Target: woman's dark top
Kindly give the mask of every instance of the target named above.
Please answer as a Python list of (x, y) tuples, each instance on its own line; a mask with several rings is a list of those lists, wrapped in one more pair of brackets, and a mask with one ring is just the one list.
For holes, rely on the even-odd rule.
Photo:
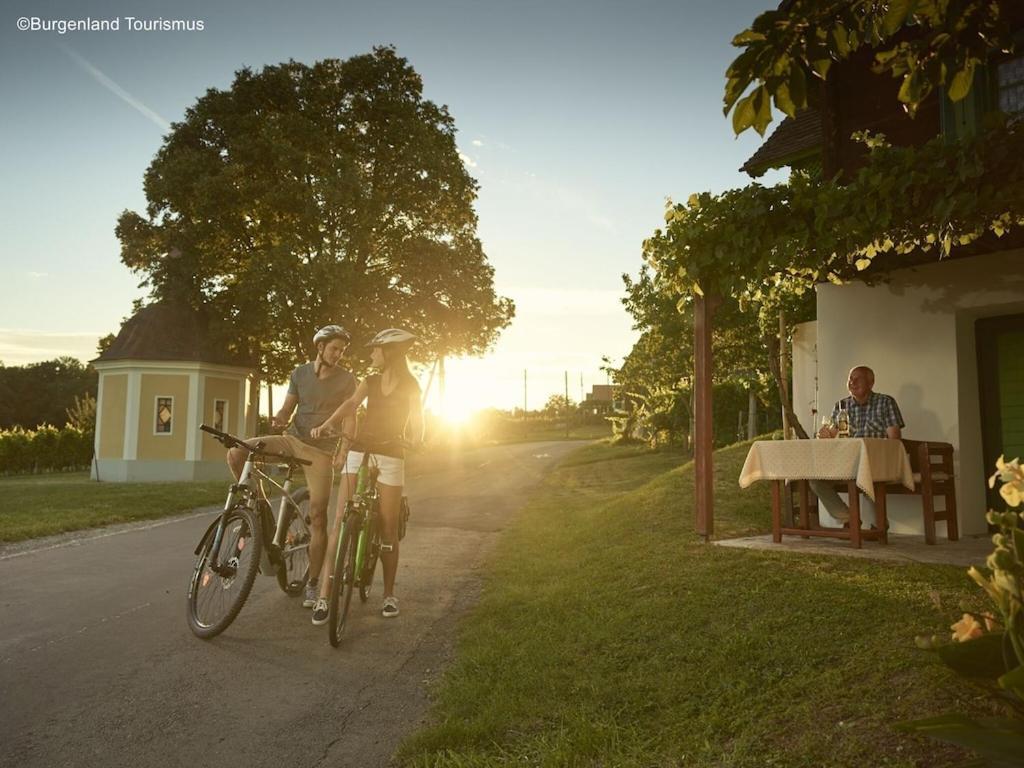
[(414, 395), (419, 396), (420, 390), (417, 381), (410, 375), (401, 374), (393, 390), (386, 395), (382, 391), (382, 374), (371, 374), (366, 380), (368, 391), (366, 413), (359, 427), (356, 438), (353, 442), (352, 450), (363, 452), (369, 450), (375, 453), (396, 458), (404, 459), (405, 452), (403, 448), (397, 445), (379, 445), (401, 439), (404, 434), (410, 411), (410, 398)]

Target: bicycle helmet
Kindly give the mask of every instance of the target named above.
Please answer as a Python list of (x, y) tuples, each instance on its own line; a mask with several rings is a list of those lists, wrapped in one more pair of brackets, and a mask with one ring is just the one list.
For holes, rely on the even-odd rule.
[(342, 339), (347, 344), (351, 342), (351, 335), (342, 326), (335, 324), (329, 324), (319, 329), (314, 336), (313, 340), (315, 345), (324, 342), (328, 342), (334, 339)]
[(365, 346), (370, 347), (381, 347), (393, 344), (403, 344), (408, 345), (415, 341), (417, 337), (411, 333), (405, 330), (392, 328), (381, 331)]

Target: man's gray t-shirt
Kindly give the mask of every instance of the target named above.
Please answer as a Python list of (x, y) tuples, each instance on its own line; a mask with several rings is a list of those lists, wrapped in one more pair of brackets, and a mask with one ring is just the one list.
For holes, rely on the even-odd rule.
[(347, 399), (353, 394), (356, 388), (356, 378), (347, 370), (340, 368), (333, 368), (330, 375), (323, 379), (318, 378), (314, 363), (310, 362), (297, 367), (293, 372), (290, 379), (288, 394), (298, 397), (298, 405), (293, 419), (287, 433), (299, 438), (305, 443), (332, 454), (340, 437), (336, 436), (315, 440), (310, 437), (310, 430), (321, 424)]

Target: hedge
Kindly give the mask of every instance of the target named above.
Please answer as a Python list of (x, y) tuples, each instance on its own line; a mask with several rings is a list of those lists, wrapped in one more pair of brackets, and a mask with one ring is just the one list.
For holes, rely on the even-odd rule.
[(0, 431), (0, 474), (18, 474), (88, 469), (93, 453), (93, 433), (70, 426), (59, 428), (48, 425), (43, 425), (34, 430), (27, 430), (17, 427), (11, 430)]

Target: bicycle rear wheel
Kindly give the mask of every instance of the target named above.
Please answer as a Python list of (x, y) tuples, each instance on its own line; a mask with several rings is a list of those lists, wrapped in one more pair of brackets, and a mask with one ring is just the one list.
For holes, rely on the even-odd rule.
[(358, 536), (361, 526), (355, 524), (360, 518), (352, 517), (345, 523), (337, 551), (329, 594), (329, 611), (328, 622), (330, 643), (334, 648), (339, 645), (342, 632), (346, 624), (354, 586)]
[(287, 518), (285, 540), (280, 551), (281, 563), (277, 571), (277, 578), (280, 588), (291, 597), (301, 594), (309, 578), (309, 554), (310, 532), (307, 522), (309, 515), (309, 489), (303, 489), (293, 497), (296, 505), (287, 504), (286, 512)]
[[(189, 585), (187, 604), (188, 623), (192, 632), (201, 639), (209, 639), (223, 632), (235, 619), (243, 606), (252, 588), (260, 562), (262, 535), (258, 514), (248, 508), (239, 506), (227, 511), (223, 523), (223, 533), (218, 549), (214, 551), (215, 534), (211, 533), (198, 556)], [(214, 571), (211, 566), (214, 562), (218, 563), (219, 572)]]

